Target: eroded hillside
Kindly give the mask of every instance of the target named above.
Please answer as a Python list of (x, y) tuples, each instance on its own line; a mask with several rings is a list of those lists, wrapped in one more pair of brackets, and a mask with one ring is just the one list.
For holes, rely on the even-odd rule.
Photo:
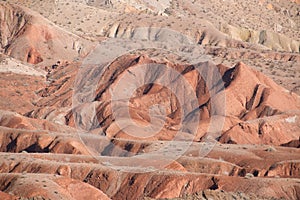
[(299, 37), (300, 1), (266, 0), (245, 1), (239, 0), (218, 0), (202, 1), (160, 0), (156, 1), (74, 0), (70, 1), (54, 0), (37, 1), (31, 0), (0, 2), (0, 84), (0, 199), (213, 199), (300, 199), (300, 191), (300, 70)]

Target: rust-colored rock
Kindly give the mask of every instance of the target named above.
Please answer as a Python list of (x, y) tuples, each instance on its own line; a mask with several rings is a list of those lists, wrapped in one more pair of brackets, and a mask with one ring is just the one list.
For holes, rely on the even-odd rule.
[[(197, 1), (159, 0), (154, 3), (150, 1), (73, 1), (7, 0), (0, 3), (0, 200), (17, 199), (31, 200), (54, 199), (128, 200), (143, 199), (147, 200), (160, 199), (250, 199), (287, 199), (300, 200), (300, 134), (299, 31), (299, 1), (259, 0)], [(171, 35), (178, 30), (176, 38)], [(110, 58), (115, 53), (120, 55)]]

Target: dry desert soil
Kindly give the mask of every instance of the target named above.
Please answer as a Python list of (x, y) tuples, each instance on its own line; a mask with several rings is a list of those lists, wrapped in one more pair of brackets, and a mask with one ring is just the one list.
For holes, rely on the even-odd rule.
[(104, 200), (203, 199), (273, 200), (277, 199), (300, 200), (300, 0), (43, 0), (1, 0), (0, 7), (0, 200), (7, 200), (72, 200)]

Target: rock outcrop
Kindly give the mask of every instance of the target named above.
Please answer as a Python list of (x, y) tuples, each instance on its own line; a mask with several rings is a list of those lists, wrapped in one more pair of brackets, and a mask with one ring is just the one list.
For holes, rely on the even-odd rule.
[[(71, 126), (84, 128), (88, 131), (96, 130), (100, 127), (104, 130), (103, 134), (111, 138), (126, 138), (137, 139), (140, 135), (144, 140), (148, 134), (131, 127), (130, 123), (126, 124), (126, 120), (132, 120), (141, 124), (150, 123), (149, 107), (156, 104), (163, 104), (167, 112), (166, 124), (157, 135), (149, 137), (148, 139), (169, 140), (174, 139), (175, 134), (180, 130), (184, 134), (192, 131), (188, 128), (183, 130), (179, 127), (184, 127), (187, 120), (193, 119), (189, 112), (182, 116), (182, 112), (189, 109), (194, 112), (196, 108), (199, 109), (199, 121), (200, 125), (198, 131), (194, 132), (195, 140), (199, 140), (210, 131), (209, 125), (219, 120), (223, 123), (218, 137), (221, 142), (232, 143), (274, 144), (279, 145), (299, 138), (299, 97), (279, 86), (261, 73), (240, 62), (232, 68), (221, 65), (216, 66), (212, 63), (200, 63), (196, 66), (175, 65), (171, 63), (159, 63), (144, 56), (132, 57), (123, 57), (111, 64), (98, 80), (102, 84), (97, 87), (91, 102), (83, 102), (77, 107), (73, 107), (73, 111), (67, 115), (67, 123)], [(110, 103), (115, 98), (113, 95), (118, 95), (119, 83), (128, 72), (132, 73), (145, 64), (152, 65), (163, 64), (176, 71), (193, 87), (192, 92), (196, 95), (197, 105), (191, 109), (185, 104), (179, 104), (179, 99), (183, 102), (190, 102), (190, 94), (180, 92), (175, 90), (171, 91), (161, 86), (154, 84), (143, 85), (130, 97), (129, 104), (118, 102)], [(148, 79), (156, 83), (155, 77), (163, 77), (165, 82), (173, 82), (167, 79), (163, 72), (159, 76), (151, 70), (155, 70), (154, 65), (142, 79)], [(91, 84), (94, 79), (85, 73), (84, 78), (79, 87), (84, 87)], [(218, 73), (221, 80), (204, 80), (205, 77), (218, 77), (213, 73)], [(122, 88), (128, 85), (136, 83), (134, 79), (122, 83)], [(125, 116), (127, 107), (129, 108), (130, 116), (123, 118), (116, 119), (116, 116)], [(208, 88), (206, 81), (214, 81), (214, 88)], [(98, 68), (94, 67), (88, 74), (94, 76)], [(89, 89), (86, 93), (80, 93), (81, 97), (90, 95)], [(207, 66), (212, 70), (205, 71)], [(161, 99), (162, 95), (169, 98)], [(123, 128), (119, 127), (121, 122)], [(193, 122), (194, 126), (198, 124)], [(90, 110), (94, 106), (94, 110)]]

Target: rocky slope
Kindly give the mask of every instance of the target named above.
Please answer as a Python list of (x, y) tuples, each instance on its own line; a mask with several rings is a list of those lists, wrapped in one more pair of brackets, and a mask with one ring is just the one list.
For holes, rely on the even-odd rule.
[(257, 0), (253, 1), (231, 0), (190, 1), (170, 0), (147, 1), (83, 0), (61, 1), (48, 0), (42, 1), (9, 0), (0, 3), (0, 86), (0, 199), (194, 199), (300, 199), (300, 193), (300, 86), (299, 25), (299, 1)]
[[(224, 1), (218, 0), (212, 0), (208, 2), (200, 1), (187, 2), (183, 1), (158, 1), (152, 4), (146, 1), (85, 1), (81, 0), (63, 1), (46, 0), (42, 1), (25, 1), (7, 0), (10, 2), (29, 7), (64, 29), (88, 39), (94, 40), (101, 40), (105, 37), (130, 37), (131, 33), (140, 27), (146, 27), (152, 29), (158, 27), (163, 27), (178, 31), (189, 36), (199, 43), (203, 44), (216, 63), (222, 63), (231, 66), (241, 61), (272, 77), (278, 84), (300, 95), (299, 75), (299, 55), (291, 52), (299, 52), (299, 5), (297, 1), (258, 0), (247, 2), (240, 0), (228, 0)], [(269, 51), (273, 49), (280, 52)], [(56, 63), (56, 59), (50, 64)], [(81, 42), (75, 44), (80, 46)], [(72, 42), (68, 43), (73, 47)]]
[[(168, 166), (164, 169), (150, 172), (139, 173), (132, 171), (121, 171), (117, 168), (111, 168), (112, 165), (121, 166), (126, 163), (135, 162), (136, 158), (127, 158), (111, 157), (98, 157), (52, 154), (29, 154), (25, 152), (17, 155), (6, 153), (1, 153), (1, 171), (2, 191), (18, 196), (30, 197), (32, 196), (41, 195), (45, 198), (55, 195), (54, 191), (59, 190), (56, 194), (61, 195), (62, 191), (51, 187), (52, 178), (60, 179), (68, 185), (69, 177), (85, 182), (101, 190), (113, 199), (120, 199), (127, 198), (134, 199), (146, 197), (157, 198), (168, 198), (183, 197), (204, 190), (209, 189), (215, 191), (238, 192), (258, 198), (270, 199), (274, 198), (297, 199), (299, 195), (299, 154), (298, 149), (291, 149), (279, 147), (269, 152), (269, 146), (254, 146), (246, 145), (242, 146), (222, 145), (216, 145), (204, 160), (197, 158), (201, 144), (194, 143), (190, 148), (177, 162)], [(30, 184), (30, 181), (41, 183), (43, 185), (36, 185), (36, 189), (32, 191), (33, 193), (23, 191), (24, 184)], [(77, 180), (78, 188), (84, 189), (84, 184), (80, 185)], [(46, 190), (53, 193), (42, 193)], [(75, 193), (74, 198), (79, 197)], [(62, 183), (57, 184), (63, 187)], [(39, 181), (35, 180), (37, 176)], [(12, 178), (16, 176), (20, 178)]]
[[(93, 185), (96, 194), (103, 192), (113, 199), (162, 198), (194, 198), (191, 196), (211, 196), (215, 198), (232, 197), (254, 199), (267, 199), (276, 198), (297, 199), (299, 195), (299, 149), (275, 146), (285, 145), (299, 139), (299, 97), (288, 92), (260, 73), (241, 63), (232, 68), (221, 65), (216, 66), (208, 63), (200, 63), (199, 66), (210, 65), (221, 73), (226, 97), (225, 123), (222, 131), (217, 140), (223, 143), (231, 143), (231, 145), (213, 144), (211, 151), (206, 156), (205, 143), (192, 142), (183, 154), (175, 161), (165, 163), (173, 153), (161, 155), (160, 161), (166, 160), (160, 165), (153, 165), (153, 156), (151, 160), (146, 154), (154, 151), (168, 140), (172, 140), (176, 148), (182, 148), (181, 140), (189, 136), (188, 132), (180, 132), (174, 137), (176, 130), (167, 124), (162, 131), (152, 137), (141, 138), (142, 132), (135, 129), (127, 129), (121, 132), (113, 127), (116, 121), (110, 110), (103, 112), (110, 99), (105, 91), (114, 90), (109, 88), (117, 87), (118, 76), (113, 75), (116, 69), (120, 77), (129, 70), (134, 73), (134, 66), (138, 67), (158, 61), (144, 56), (131, 55), (122, 57), (112, 63), (102, 78), (113, 81), (107, 85), (99, 85), (94, 94), (94, 103), (104, 102), (96, 107), (98, 119), (97, 123), (102, 124), (104, 132), (99, 135), (92, 135), (86, 132), (99, 133), (97, 125), (95, 131), (92, 124), (74, 124), (74, 116), (81, 116), (82, 122), (90, 122), (91, 113), (72, 113), (72, 92), (66, 92), (75, 78), (76, 70), (73, 70), (75, 65), (61, 65), (50, 71), (47, 77), (51, 83), (36, 91), (40, 98), (34, 105), (34, 109), (28, 108), (27, 116), (35, 118), (28, 118), (12, 112), (1, 112), (1, 149), (3, 157), (1, 167), (2, 174), (0, 180), (8, 186), (1, 190), (12, 196), (54, 198), (58, 195), (64, 198), (77, 198), (79, 194), (69, 194), (64, 190), (53, 186), (52, 179), (40, 173), (55, 174), (59, 180), (61, 175)], [(220, 116), (210, 114), (212, 109), (207, 103), (212, 97), (205, 94), (208, 90), (201, 77), (194, 79), (190, 75), (195, 69), (182, 65), (168, 64), (180, 72), (190, 83), (194, 83), (194, 88), (200, 88), (198, 99), (202, 106), (200, 129), (190, 140), (201, 141), (207, 132), (209, 119), (220, 120)], [(158, 97), (164, 95), (165, 89), (154, 85), (150, 90), (145, 86), (131, 98), (139, 104), (139, 110), (132, 104), (131, 115), (135, 121), (142, 123), (146, 118), (149, 96), (153, 95), (151, 103), (174, 101), (171, 95), (163, 100)], [(34, 174), (38, 174), (48, 180), (41, 186), (37, 185), (33, 193), (22, 190), (23, 184), (29, 184), (36, 179)], [(173, 115), (168, 114), (167, 123), (172, 123), (173, 127), (178, 127), (179, 121), (174, 113)], [(68, 184), (74, 180), (65, 179), (63, 184)], [(75, 130), (79, 127), (90, 128), (87, 130)], [(146, 156), (141, 158), (144, 162), (139, 162), (139, 154)], [(18, 179), (22, 180), (22, 185), (18, 186)], [(172, 107), (166, 109), (173, 113)], [(276, 147), (261, 145), (270, 144)], [(274, 94), (279, 98), (271, 98)], [(103, 119), (110, 122), (102, 123)], [(246, 78), (247, 84), (242, 83)], [(79, 153), (83, 156), (74, 156)], [(163, 103), (167, 106), (171, 103)], [(88, 145), (88, 149), (82, 142)], [(254, 146), (248, 144), (259, 144)]]
[(83, 39), (73, 34), (67, 32), (56, 26), (51, 22), (43, 18), (38, 14), (27, 9), (27, 8), (1, 2), (0, 7), (1, 15), (0, 19), (1, 29), (1, 38), (0, 43), (1, 51), (10, 56), (23, 61), (33, 64), (37, 64), (43, 62), (48, 65), (53, 64), (58, 60), (64, 59), (71, 60), (84, 55), (88, 52), (90, 42)]
[[(166, 108), (166, 123), (160, 133), (147, 139), (154, 139), (171, 140), (181, 129), (181, 135), (194, 132), (193, 140), (198, 141), (209, 132), (214, 133), (209, 124), (219, 122), (223, 125), (221, 129), (216, 128), (215, 132), (221, 131), (218, 136), (219, 141), (235, 143), (268, 144), (280, 145), (299, 138), (299, 97), (277, 85), (270, 79), (242, 63), (238, 64), (232, 68), (211, 63), (200, 63), (196, 66), (175, 65), (169, 62), (161, 64), (166, 64), (180, 73), (188, 82), (193, 84), (193, 92), (196, 96), (198, 102), (194, 108), (188, 108), (191, 96), (180, 92), (179, 82), (167, 88), (156, 85), (136, 85), (138, 91), (131, 96), (128, 104), (113, 100), (119, 98), (111, 96), (111, 91), (122, 90), (118, 87), (127, 87), (133, 84), (141, 84), (137, 81), (126, 79), (129, 73), (142, 73), (137, 70), (146, 64), (158, 65), (159, 62), (144, 56), (123, 56), (111, 64), (99, 79), (99, 67), (93, 67), (89, 74), (82, 74), (84, 78), (80, 86), (75, 84), (75, 94), (69, 91), (70, 84), (75, 80), (70, 71), (74, 71), (71, 65), (64, 67), (65, 75), (61, 75), (62, 69), (58, 68), (53, 71), (49, 77), (54, 82), (41, 91), (43, 97), (35, 104), (40, 107), (29, 112), (29, 116), (37, 118), (46, 119), (62, 124), (66, 124), (89, 131), (97, 131), (101, 127), (105, 133), (99, 133), (112, 137), (131, 137), (137, 132), (138, 137), (142, 135), (143, 130), (137, 131), (131, 123), (130, 118), (141, 124), (150, 123), (155, 123), (163, 113), (159, 114), (150, 120), (151, 116), (147, 112), (152, 105), (161, 104)], [(141, 71), (147, 76), (137, 75), (141, 79), (158, 79), (153, 82), (158, 82), (162, 78), (165, 85), (173, 81), (172, 79), (167, 79), (168, 73), (163, 71), (160, 75), (153, 73), (154, 67)], [(191, 120), (190, 112), (194, 112), (195, 108), (199, 108), (198, 112), (200, 123), (199, 129), (195, 132), (184, 124), (186, 120)], [(215, 73), (220, 73), (222, 84), (209, 89), (204, 78), (206, 76), (210, 77)], [(76, 91), (76, 88), (85, 88), (94, 83), (96, 78), (101, 84), (96, 88), (83, 91)], [(83, 100), (78, 105), (74, 104), (76, 96), (91, 96), (92, 101)], [(202, 69), (206, 66), (217, 69), (200, 74)], [(125, 114), (127, 105), (130, 110), (130, 117)], [(193, 122), (188, 122), (188, 126), (198, 126)], [(179, 100), (186, 103), (181, 106)], [(181, 114), (185, 108), (187, 113)], [(169, 98), (161, 99), (162, 95)], [(217, 87), (221, 91), (214, 91)], [(116, 115), (123, 116), (118, 119)], [(175, 96), (171, 95), (171, 89)], [(73, 106), (71, 100), (73, 94)], [(125, 76), (126, 81), (122, 80)], [(94, 110), (90, 110), (92, 106)]]

